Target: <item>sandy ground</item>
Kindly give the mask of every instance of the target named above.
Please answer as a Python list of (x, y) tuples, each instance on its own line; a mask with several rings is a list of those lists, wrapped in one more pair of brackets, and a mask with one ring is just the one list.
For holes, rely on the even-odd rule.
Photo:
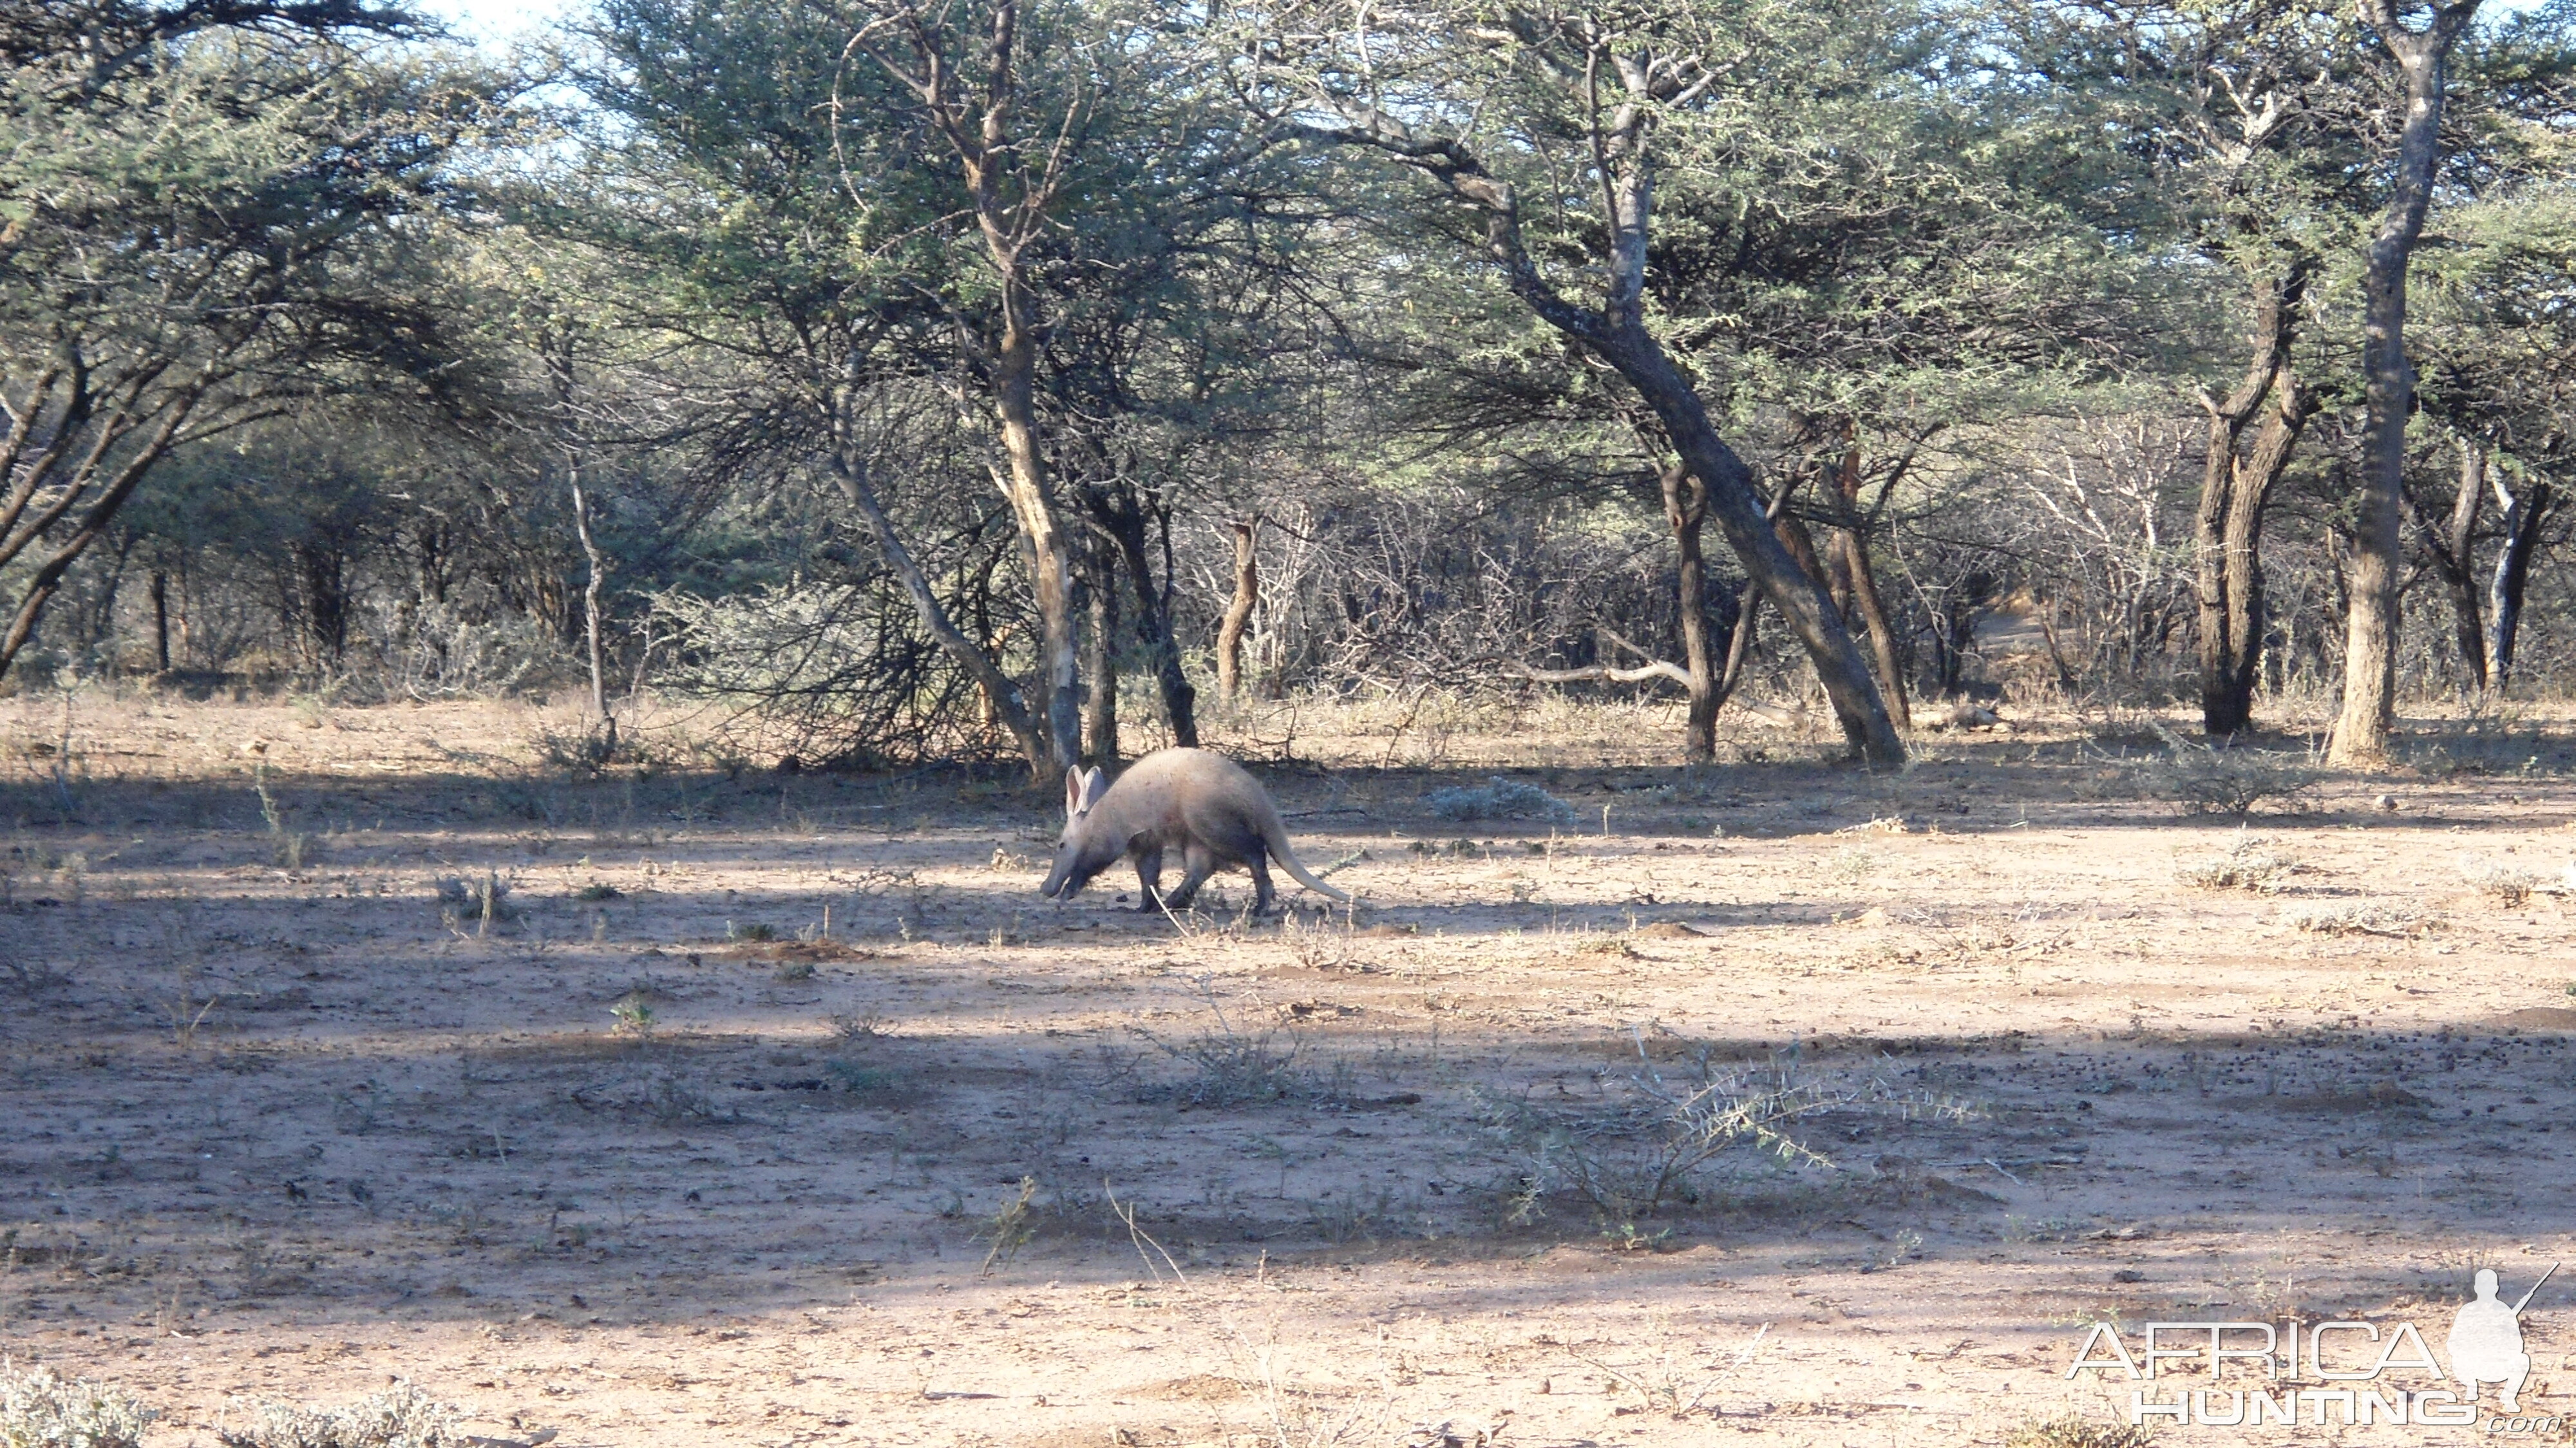
[[(2515, 1297), (2553, 1260), (2576, 1262), (2576, 998), (2564, 880), (2576, 850), (2576, 741), (2563, 723), (2425, 727), (2396, 775), (2321, 781), (2293, 813), (2185, 815), (2155, 741), (2055, 724), (1925, 738), (1925, 759), (1893, 778), (1826, 764), (1814, 746), (1752, 735), (1699, 775), (1645, 765), (1669, 727), (1607, 715), (1585, 740), (1443, 735), (1429, 769), (1419, 741), (1309, 733), (1265, 771), (1307, 861), (1362, 897), (1358, 910), (1246, 923), (1240, 876), (1179, 921), (1120, 908), (1121, 872), (1068, 908), (1035, 897), (1060, 809), (1056, 790), (935, 772), (885, 778), (670, 766), (588, 780), (539, 764), (532, 741), (560, 715), (500, 704), (340, 710), (97, 695), (0, 703), (0, 1354), (129, 1387), (166, 1412), (153, 1443), (206, 1443), (259, 1399), (344, 1403), (405, 1377), (466, 1411), (475, 1434), (565, 1444), (1803, 1443), (1986, 1443), (2071, 1411), (2108, 1424), (2130, 1385), (2064, 1371), (2089, 1324), (2258, 1319), (2415, 1321), (2435, 1346), (2481, 1264)], [(1635, 1210), (1673, 1107), (1781, 1108), (1790, 1156), (1738, 1140)], [(2527, 1311), (2531, 1411), (2576, 1409), (2576, 1279), (2563, 1272)], [(1442, 819), (1427, 797), (1503, 774), (1563, 799), (1574, 818)], [(2465, 1441), (2483, 1430), (2335, 1428), (2335, 1441)], [(507, 884), (487, 923), (473, 885)]]

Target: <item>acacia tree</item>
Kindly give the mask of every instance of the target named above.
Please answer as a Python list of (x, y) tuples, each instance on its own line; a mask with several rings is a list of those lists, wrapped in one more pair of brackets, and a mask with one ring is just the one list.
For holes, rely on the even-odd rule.
[(69, 36), (11, 10), (0, 37), (17, 62), (0, 90), (0, 400), (0, 571), (12, 571), (14, 597), (0, 641), (0, 675), (18, 660), (69, 573), (170, 453), (328, 395), (397, 376), (430, 386), (445, 359), (434, 312), (418, 294), (404, 219), (437, 206), (447, 157), (484, 114), (489, 82), (428, 59), (371, 59), (339, 36), (346, 28), (408, 25), (401, 13), (340, 4), (139, 6), (119, 3), (37, 9), (77, 21)]
[[(1060, 118), (1022, 117), (1020, 0), (991, 0), (979, 41), (953, 5), (900, 4), (860, 15), (847, 44), (897, 80), (953, 155), (998, 298), (984, 329), (961, 328), (998, 422), (1007, 465), (994, 474), (1021, 532), (1040, 624), (1039, 685), (1049, 767), (1069, 770), (1084, 757), (1072, 543), (1054, 497), (1037, 410), (1039, 303), (1030, 273), (1033, 248), (1061, 219), (1054, 213), (1066, 187), (1071, 138), (1087, 99), (1076, 93)], [(833, 113), (836, 135), (844, 113), (836, 82)], [(1056, 134), (1050, 145), (1042, 128), (1049, 119)]]
[[(2566, 13), (2520, 12), (2472, 33), (2462, 44), (2445, 121), (2443, 245), (2417, 258), (2410, 286), (2410, 349), (2418, 366), (2418, 405), (2441, 425), (2460, 457), (2447, 501), (2411, 486), (2407, 494), (2428, 563), (2448, 593), (2463, 671), (2478, 689), (2500, 691), (2508, 684), (2530, 569), (2562, 493), (2573, 441), (2566, 421), (2576, 397), (2576, 321), (2565, 304), (2566, 279), (2576, 268), (2576, 196), (2570, 193), (2568, 123), (2576, 117), (2576, 34)], [(2477, 556), (2489, 499), (2496, 504), (2493, 565), (2482, 580)]]
[[(1720, 23), (1714, 8), (1661, 6), (1652, 14), (1616, 6), (1556, 9), (1441, 4), (1395, 11), (1293, 2), (1229, 15), (1240, 28), (1228, 37), (1248, 103), (1285, 135), (1375, 153), (1428, 179), (1481, 230), (1481, 255), (1530, 313), (1615, 371), (1637, 395), (1708, 495), (1708, 507), (1737, 556), (1809, 654), (1851, 749), (1876, 763), (1900, 762), (1906, 753), (1885, 703), (1827, 590), (1794, 561), (1773, 531), (1749, 466), (1718, 434), (1707, 403), (1650, 321), (1647, 268), (1655, 227), (1659, 132), (1710, 102), (1771, 37)], [(1583, 266), (1602, 278), (1597, 299), (1577, 302), (1554, 275), (1561, 266)], [(1763, 12), (1777, 26), (1791, 17)]]
[(909, 97), (881, 67), (844, 61), (851, 28), (842, 18), (805, 9), (734, 8), (685, 0), (611, 0), (601, 7), (575, 78), (590, 100), (582, 171), (521, 198), (519, 210), (536, 232), (600, 250), (634, 274), (631, 298), (617, 313), (674, 394), (672, 447), (686, 446), (709, 473), (777, 481), (817, 470), (839, 496), (921, 632), (982, 695), (987, 716), (1041, 773), (1057, 754), (1044, 721), (974, 619), (960, 620), (907, 520), (913, 492), (940, 486), (920, 446), (939, 413), (956, 409), (955, 300), (964, 289), (942, 220), (954, 213), (954, 178), (930, 170), (929, 138), (904, 122)]

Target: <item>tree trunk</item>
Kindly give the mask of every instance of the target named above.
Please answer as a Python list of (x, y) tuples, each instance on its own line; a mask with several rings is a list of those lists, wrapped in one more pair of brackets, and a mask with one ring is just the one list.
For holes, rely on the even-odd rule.
[(1255, 549), (1255, 520), (1247, 519), (1233, 523), (1234, 559), (1234, 593), (1220, 624), (1216, 644), (1220, 696), (1231, 704), (1239, 697), (1242, 671), (1242, 639), (1258, 602), (1258, 573)]
[(1874, 763), (1902, 763), (1906, 750), (1854, 643), (1822, 586), (1804, 571), (1781, 544), (1755, 495), (1750, 469), (1718, 438), (1697, 395), (1641, 325), (1613, 352), (1612, 361), (1655, 409), (1683, 459), (1708, 491), (1719, 525), (1746, 569), (1807, 650), (1853, 751)]
[[(1052, 769), (1070, 769), (1080, 760), (1082, 720), (1071, 548), (1052, 501), (1035, 404), (1037, 302), (1028, 275), (1027, 248), (1054, 226), (1051, 210), (1065, 181), (1063, 139), (1072, 129), (1071, 115), (1055, 149), (1024, 150), (1009, 128), (1017, 90), (1017, 0), (995, 0), (980, 81), (949, 53), (949, 8), (905, 3), (851, 37), (849, 51), (868, 53), (915, 94), (959, 160), (968, 200), (998, 285), (1000, 334), (977, 358), (986, 368), (1008, 465), (994, 476), (1012, 510), (1026, 554), (1040, 630), (1038, 648), (1039, 728)], [(915, 63), (909, 70), (875, 46), (897, 34), (912, 48)]]
[(2506, 509), (2504, 542), (2492, 580), (2486, 652), (2485, 677), (2488, 690), (2500, 696), (2509, 684), (2528, 577), (2544, 523), (2553, 501), (2550, 486), (2544, 481), (2530, 480), (2519, 495), (2506, 491), (2502, 470), (2496, 470), (2494, 484), (2500, 504)]
[(1293, 125), (1292, 131), (1332, 142), (1377, 147), (1440, 182), (1454, 198), (1484, 214), (1487, 253), (1516, 297), (1536, 316), (1616, 370), (1652, 411), (1671, 446), (1706, 491), (1722, 535), (1807, 651), (1853, 752), (1876, 764), (1901, 764), (1906, 749), (1842, 619), (1817, 581), (1802, 571), (1772, 529), (1748, 466), (1721, 440), (1695, 387), (1646, 325), (1644, 302), (1652, 218), (1653, 174), (1648, 142), (1658, 105), (1684, 86), (1677, 76), (1622, 64), (1612, 67), (1631, 94), (1606, 116), (1595, 106), (1590, 125), (1609, 210), (1605, 282), (1598, 311), (1572, 303), (1549, 282), (1525, 245), (1514, 188), (1488, 170), (1465, 141), (1424, 133), (1386, 110), (1347, 101), (1333, 103), (1344, 125), (1336, 130)]
[(604, 764), (615, 757), (617, 745), (617, 726), (606, 695), (602, 637), (602, 590), (609, 568), (604, 554), (597, 544), (591, 527), (587, 497), (581, 481), (581, 464), (577, 457), (570, 460), (567, 470), (577, 536), (588, 567), (583, 597), (586, 656), (590, 687), (590, 704), (601, 734), (595, 746), (597, 763)]
[[(1167, 592), (1155, 584), (1156, 574), (1149, 556), (1146, 506), (1131, 492), (1116, 496), (1101, 487), (1084, 492), (1087, 510), (1116, 550), (1116, 563), (1124, 567), (1137, 608), (1137, 628), (1148, 648), (1165, 716), (1177, 747), (1196, 748), (1200, 742), (1195, 720), (1195, 690), (1188, 680), (1172, 623)], [(1166, 545), (1162, 577), (1169, 580), (1168, 514), (1162, 514)]]
[(906, 593), (923, 628), (980, 685), (989, 719), (1005, 728), (1018, 743), (1036, 779), (1045, 779), (1056, 764), (1048, 738), (1040, 732), (1019, 686), (953, 622), (893, 526), (873, 488), (866, 459), (841, 446), (831, 450), (828, 462), (845, 496), (859, 514), (878, 547), (879, 554)]
[[(167, 451), (193, 411), (199, 392), (192, 390), (167, 409), (154, 433), (116, 468), (108, 484), (83, 511), (72, 532), (32, 570), (20, 592), (18, 605), (5, 632), (0, 632), (0, 678), (4, 678), (33, 637), (44, 612), (71, 567), (104, 532), (150, 470)], [(57, 502), (39, 517), (21, 525), (15, 511), (43, 478), (42, 467), (27, 471), (13, 490), (7, 522), (18, 532), (0, 537), (0, 570), (41, 539), (84, 496), (109, 443), (102, 439), (69, 483), (59, 488)]]
[(1087, 689), (1084, 708), (1085, 763), (1108, 768), (1121, 758), (1117, 712), (1118, 675), (1116, 665), (1118, 618), (1115, 554), (1108, 542), (1096, 538), (1089, 549), (1090, 575), (1085, 581), (1087, 624), (1084, 672)]
[(995, 357), (994, 386), (1009, 467), (995, 475), (1012, 509), (1028, 551), (1034, 599), (1039, 618), (1039, 681), (1052, 766), (1071, 769), (1081, 756), (1081, 726), (1076, 625), (1069, 546), (1048, 493), (1044, 462), (1039, 448), (1034, 405), (1035, 347), (1023, 314), (1027, 306), (1015, 278), (1005, 280), (1006, 336)]
[[(2195, 521), (2196, 586), (2204, 729), (2210, 737), (2228, 737), (2249, 728), (2265, 629), (2259, 550), (2261, 529), (2269, 493), (2286, 470), (2299, 435), (2316, 404), (2288, 368), (2298, 311), (2315, 262), (2303, 252), (2291, 260), (2283, 276), (2260, 278), (2254, 293), (2255, 348), (2243, 381), (2224, 401), (2204, 395), (2210, 426), (2201, 497)], [(2243, 436), (2269, 397), (2276, 403), (2261, 425), (2250, 454), (2243, 451)]]
[(1705, 565), (1702, 549), (1702, 532), (1706, 514), (1706, 491), (1695, 475), (1675, 462), (1659, 469), (1667, 520), (1674, 532), (1677, 550), (1677, 608), (1687, 681), (1685, 758), (1694, 765), (1713, 760), (1715, 723), (1719, 704), (1718, 671), (1707, 614)]
[(2363, 371), (2367, 414), (2353, 556), (2342, 706), (2327, 759), (2338, 767), (2384, 767), (2393, 726), (2402, 552), (2401, 525), (2406, 429), (2414, 394), (2414, 376), (2404, 345), (2408, 266), (2428, 208), (2439, 157), (2439, 133), (2449, 51), (2475, 12), (2479, 0), (2437, 0), (2426, 31), (2411, 31), (2402, 24), (2397, 0), (2365, 0), (2364, 13), (2403, 71), (2406, 102), (2397, 165), (2385, 216), (2365, 255)]
[(1757, 620), (1762, 597), (1758, 590), (1748, 584), (1742, 591), (1737, 601), (1737, 615), (1723, 669), (1713, 696), (1721, 706), (1741, 681), (1742, 673), (1755, 641)]
[(150, 597), (153, 611), (156, 672), (165, 675), (171, 671), (170, 622), (168, 600), (168, 576), (166, 570), (157, 568), (152, 571), (150, 582)]
[(1897, 643), (1870, 566), (1863, 537), (1859, 501), (1861, 478), (1856, 426), (1846, 418), (1844, 426), (1848, 446), (1836, 474), (1838, 517), (1834, 542), (1851, 595), (1851, 603), (1871, 635), (1876, 673), (1883, 701), (1896, 727), (1911, 728), (1910, 710)]
[(2445, 591), (2454, 616), (2456, 647), (2472, 689), (2483, 694), (2488, 684), (2485, 632), (2474, 555), (2474, 535), (2487, 485), (2488, 460), (2483, 450), (2464, 437), (2458, 483), (2448, 515), (2437, 520), (2418, 504), (2419, 520), (2426, 534), (2426, 554)]

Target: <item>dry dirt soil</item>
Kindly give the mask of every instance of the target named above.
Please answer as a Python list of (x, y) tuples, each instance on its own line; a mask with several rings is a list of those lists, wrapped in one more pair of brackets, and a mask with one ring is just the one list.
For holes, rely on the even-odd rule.
[[(203, 1444), (261, 1400), (345, 1404), (401, 1378), (459, 1406), (474, 1434), (561, 1444), (1994, 1444), (2069, 1412), (2107, 1424), (2127, 1385), (2068, 1380), (2085, 1323), (2355, 1317), (2418, 1322), (2437, 1345), (2471, 1272), (2491, 1264), (2516, 1296), (2550, 1261), (2576, 1261), (2576, 746), (2565, 721), (2417, 723), (2402, 769), (2301, 785), (2294, 740), (2233, 763), (2066, 721), (1926, 737), (1900, 775), (1831, 764), (1813, 742), (1749, 735), (1697, 773), (1649, 764), (1674, 738), (1665, 716), (1613, 713), (1561, 743), (1524, 734), (1423, 741), (1311, 733), (1259, 766), (1305, 859), (1358, 895), (1357, 910), (1244, 921), (1241, 876), (1180, 919), (1135, 913), (1131, 876), (1061, 908), (1035, 894), (1060, 813), (1059, 792), (998, 773), (889, 777), (686, 763), (590, 777), (542, 762), (542, 731), (566, 722), (524, 705), (303, 708), (144, 694), (0, 703), (0, 1354), (140, 1392), (165, 1414), (151, 1442)], [(2536, 1369), (2526, 1404), (2566, 1412), (2576, 1391), (2576, 1276), (2545, 1286), (2525, 1318)], [(1519, 817), (1444, 818), (1437, 791), (1525, 785)], [(2344, 1441), (2440, 1441), (2440, 1430), (2308, 1431)], [(2245, 793), (2252, 817), (2176, 803)]]

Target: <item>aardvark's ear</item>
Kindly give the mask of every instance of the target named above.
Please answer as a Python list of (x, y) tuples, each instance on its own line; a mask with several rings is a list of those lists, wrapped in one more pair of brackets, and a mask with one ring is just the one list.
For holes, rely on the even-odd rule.
[(1086, 810), (1096, 805), (1105, 792), (1106, 784), (1105, 778), (1101, 770), (1095, 766), (1084, 778), (1081, 794), (1081, 807)]
[(1066, 777), (1066, 811), (1069, 820), (1078, 815), (1083, 807), (1085, 790), (1083, 775), (1081, 769), (1068, 769)]

